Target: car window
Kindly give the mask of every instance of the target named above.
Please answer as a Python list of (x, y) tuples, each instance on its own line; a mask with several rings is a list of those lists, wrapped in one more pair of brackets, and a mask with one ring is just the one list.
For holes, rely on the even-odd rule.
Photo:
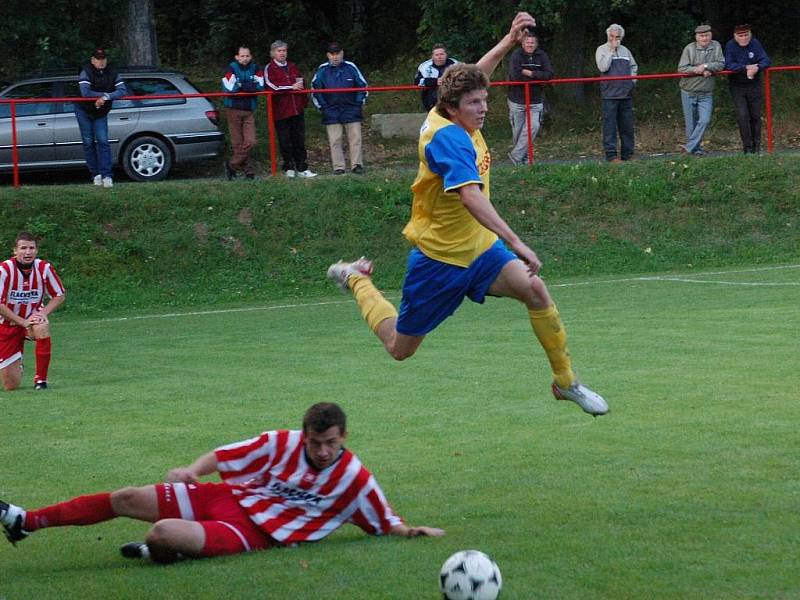
[[(39, 83), (23, 84), (13, 88), (3, 95), (4, 98), (52, 98), (52, 85), (49, 81)], [(25, 116), (46, 115), (54, 113), (54, 103), (16, 104), (16, 116), (20, 117)], [(0, 104), (0, 118), (6, 118), (10, 117), (11, 111), (9, 104)]]
[[(181, 93), (171, 82), (165, 79), (156, 77), (137, 78), (125, 78), (125, 82), (128, 89), (128, 95), (135, 96), (162, 95), (180, 95)], [(121, 100), (114, 102), (114, 108), (123, 108), (183, 104), (187, 103), (185, 98), (163, 98), (161, 99)]]
[[(77, 81), (63, 81), (63, 90), (61, 93), (62, 97), (67, 97), (71, 98), (76, 97), (81, 97), (79, 85)], [(72, 113), (75, 109), (75, 102), (65, 102), (60, 105), (60, 112)]]

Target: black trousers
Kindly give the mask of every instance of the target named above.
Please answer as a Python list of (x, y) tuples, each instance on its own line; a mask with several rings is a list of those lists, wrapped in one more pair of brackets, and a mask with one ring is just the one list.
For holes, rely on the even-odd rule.
[(303, 171), (308, 170), (307, 153), (305, 145), (305, 134), (304, 113), (297, 114), (299, 115), (276, 121), (275, 124), (279, 147), (283, 162), (282, 171), (290, 170)]
[(756, 153), (760, 151), (761, 140), (762, 92), (760, 80), (752, 85), (745, 86), (729, 85), (736, 114), (736, 118), (744, 151), (750, 153)]

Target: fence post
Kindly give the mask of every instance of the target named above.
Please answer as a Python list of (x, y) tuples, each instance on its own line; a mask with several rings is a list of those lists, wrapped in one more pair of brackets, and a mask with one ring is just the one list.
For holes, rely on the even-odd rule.
[(10, 109), (12, 132), (12, 152), (13, 174), (13, 184), (15, 188), (20, 187), (19, 174), (19, 160), (17, 142), (16, 111), (16, 103), (12, 100), (10, 104)]
[(275, 129), (273, 117), (273, 92), (268, 92), (266, 96), (267, 103), (267, 115), (269, 138), (270, 168), (270, 172), (273, 177), (277, 174), (276, 144), (275, 139)]
[(771, 90), (770, 77), (770, 68), (765, 69), (764, 78), (765, 97), (766, 109), (767, 133), (767, 143), (768, 153), (772, 155), (774, 148), (773, 127)]
[(533, 155), (534, 153), (532, 131), (531, 115), (530, 92), (530, 82), (526, 82), (524, 88), (526, 124), (528, 148), (528, 164), (532, 165), (534, 161)]

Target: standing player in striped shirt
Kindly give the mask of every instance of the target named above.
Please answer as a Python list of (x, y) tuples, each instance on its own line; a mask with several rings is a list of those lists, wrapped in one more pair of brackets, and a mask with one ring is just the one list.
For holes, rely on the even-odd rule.
[[(445, 535), (443, 530), (424, 526), (409, 527), (391, 508), (374, 477), (344, 445), (347, 435), (345, 414), (337, 404), (320, 402), (309, 408), (304, 417), (302, 431), (281, 430), (265, 432), (253, 438), (224, 446), (201, 456), (190, 465), (168, 471), (166, 483), (77, 497), (66, 502), (31, 511), (0, 501), (0, 521), (10, 542), (14, 544), (38, 529), (71, 525), (89, 525), (122, 516), (155, 523), (143, 541), (122, 545), (121, 552), (127, 558), (149, 558), (158, 562), (170, 562), (180, 557), (206, 557), (237, 553), (302, 542), (320, 540), (345, 523), (353, 523), (372, 536), (389, 534), (407, 537)], [(199, 477), (219, 472), (223, 483), (199, 483)]]
[[(51, 263), (37, 258), (38, 248), (36, 239), (31, 233), (23, 231), (16, 236), (13, 256), (0, 264), (0, 376), (5, 390), (13, 390), (19, 387), (22, 379), (22, 361), (25, 338), (35, 340), (36, 369), (34, 379), (34, 389), (39, 390), (47, 389), (47, 377), (51, 355), (51, 342), (48, 316), (65, 301), (65, 290)], [(45, 295), (49, 298), (49, 303), (44, 304)]]

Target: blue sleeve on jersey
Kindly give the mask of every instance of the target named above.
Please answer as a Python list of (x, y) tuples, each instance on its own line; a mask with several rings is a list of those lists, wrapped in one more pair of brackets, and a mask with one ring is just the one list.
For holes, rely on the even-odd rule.
[(443, 178), (445, 192), (469, 183), (476, 183), (482, 186), (482, 182), (477, 167), (477, 154), (471, 139), (464, 129), (456, 125), (451, 125), (438, 130), (425, 148), (425, 156), (429, 167), (432, 172)]

